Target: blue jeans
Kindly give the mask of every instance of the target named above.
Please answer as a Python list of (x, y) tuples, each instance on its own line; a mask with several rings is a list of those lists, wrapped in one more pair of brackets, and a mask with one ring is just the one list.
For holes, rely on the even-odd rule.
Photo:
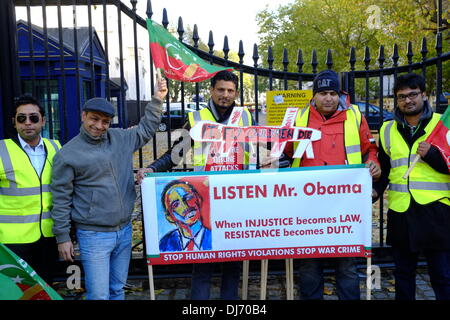
[[(323, 264), (324, 258), (315, 258), (311, 259), (300, 259), (299, 278), (299, 290), (301, 299), (306, 300), (323, 300), (324, 283)], [(359, 279), (356, 266), (356, 262), (354, 258), (329, 258), (335, 264), (336, 290), (339, 300), (359, 300), (360, 296)]]
[(222, 277), (220, 298), (224, 300), (237, 300), (240, 281), (240, 277), (242, 261), (232, 261), (234, 262), (214, 263), (193, 264), (192, 280), (191, 287), (191, 299), (196, 300), (208, 300), (210, 296), (211, 279), (216, 265), (220, 264), (222, 267)]
[(87, 293), (86, 298), (89, 300), (124, 300), (125, 297), (123, 288), (126, 282), (128, 275), (128, 270), (131, 256), (132, 240), (132, 226), (130, 222), (127, 226), (118, 231), (112, 232), (105, 232), (89, 231), (77, 229), (76, 233), (79, 244), (81, 259), (85, 275), (85, 284)]
[[(419, 253), (414, 253), (407, 250), (392, 247), (395, 266), (394, 274), (395, 280), (395, 300), (415, 300), (416, 288), (416, 270)], [(437, 300), (450, 300), (450, 251), (425, 251), (424, 255), (427, 261), (428, 270), (431, 284)]]

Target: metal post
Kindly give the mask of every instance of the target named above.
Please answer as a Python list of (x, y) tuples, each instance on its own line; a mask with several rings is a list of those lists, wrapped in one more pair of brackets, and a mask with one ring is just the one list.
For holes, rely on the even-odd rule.
[(443, 29), (442, 20), (442, 0), (437, 0), (437, 34), (436, 51), (438, 59), (436, 66), (436, 111), (439, 113), (444, 113), (446, 109), (447, 104), (444, 98), (443, 100), (442, 87), (442, 62), (441, 58), (442, 52), (442, 27)]
[(442, 22), (442, 12), (443, 14), (442, 5), (442, 0), (438, 0), (437, 3), (437, 32), (439, 33), (441, 32), (443, 27)]
[(20, 81), (19, 68), (16, 57), (17, 48), (16, 23), (14, 0), (5, 0), (0, 2), (0, 85), (0, 107), (2, 111), (3, 125), (3, 130), (0, 134), (0, 138), (12, 136), (15, 132), (11, 121), (12, 115), (12, 108), (14, 100), (14, 97), (20, 95)]

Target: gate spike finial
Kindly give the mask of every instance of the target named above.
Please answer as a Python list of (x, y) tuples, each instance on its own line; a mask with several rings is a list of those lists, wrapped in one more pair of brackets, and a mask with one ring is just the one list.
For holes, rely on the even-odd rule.
[(177, 31), (179, 35), (179, 39), (182, 43), (183, 33), (184, 35), (184, 29), (182, 17), (180, 16), (178, 20), (178, 24)]
[(243, 62), (243, 58), (245, 54), (244, 51), (243, 42), (241, 39), (239, 42), (239, 48), (238, 55), (240, 59), (239, 63), (242, 64)]
[(147, 0), (147, 7), (146, 14), (148, 18), (148, 19), (152, 19), (151, 18), (153, 14), (151, 0)]
[(356, 55), (356, 51), (355, 47), (351, 47), (350, 52), (350, 56), (349, 60), (351, 71), (355, 71)]
[(331, 49), (328, 49), (327, 52), (326, 64), (328, 69), (332, 69), (333, 65), (333, 62), (332, 53)]
[(213, 32), (211, 31), (209, 31), (209, 38), (208, 42), (209, 52), (211, 54), (213, 54), (214, 51), (213, 50), (215, 44), (213, 38)]
[(317, 62), (317, 54), (315, 49), (313, 49), (312, 52), (312, 58), (311, 63), (313, 70), (312, 70), (314, 75), (315, 74), (317, 73), (318, 60)]
[(298, 49), (297, 61), (296, 65), (297, 63), (298, 68), (298, 72), (301, 73), (303, 72), (303, 64), (304, 66), (303, 54), (302, 49)]
[(272, 46), (269, 46), (268, 49), (268, 55), (267, 59), (268, 65), (269, 70), (272, 70), (273, 68), (273, 64), (274, 60)]
[(368, 70), (369, 70), (370, 66), (371, 59), (370, 50), (368, 46), (366, 46), (365, 49), (364, 61), (365, 65), (365, 69)]
[(287, 48), (284, 48), (283, 51), (283, 61), (282, 61), (284, 68), (285, 73), (288, 69), (289, 61), (288, 57), (288, 53)]
[(399, 55), (398, 52), (398, 47), (397, 43), (394, 44), (392, 60), (393, 62), (393, 66), (396, 67), (398, 66)]
[(168, 17), (167, 10), (165, 7), (163, 10), (163, 16), (162, 23), (165, 29), (167, 29), (169, 22)]
[(225, 60), (228, 60), (228, 54), (230, 50), (229, 47), (228, 41), (228, 37), (226, 34), (224, 37), (224, 43), (223, 47), (224, 57)]
[(198, 43), (200, 39), (198, 33), (198, 28), (196, 24), (194, 24), (193, 33), (193, 34), (192, 38), (194, 42), (194, 48), (198, 48)]
[(378, 60), (379, 64), (379, 67), (382, 69), (384, 66), (385, 59), (384, 52), (384, 45), (380, 45), (379, 52)]
[(423, 37), (422, 41), (422, 45), (421, 49), (422, 59), (423, 61), (426, 60), (426, 57), (428, 53), (427, 44), (427, 42), (426, 37)]
[(412, 47), (412, 42), (410, 41), (408, 41), (407, 48), (407, 53), (406, 55), (408, 59), (408, 64), (411, 65), (412, 63), (413, 54)]
[(132, 10), (135, 11), (136, 11), (137, 0), (130, 0), (130, 2), (132, 6)]
[(253, 50), (253, 55), (252, 57), (254, 61), (254, 66), (257, 67), (258, 65), (258, 63), (259, 57), (257, 44), (255, 42)]

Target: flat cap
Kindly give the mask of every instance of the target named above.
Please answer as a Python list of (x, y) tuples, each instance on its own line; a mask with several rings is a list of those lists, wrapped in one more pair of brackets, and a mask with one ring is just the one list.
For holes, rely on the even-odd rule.
[(97, 97), (89, 100), (85, 103), (82, 109), (84, 111), (90, 111), (101, 112), (106, 114), (111, 117), (115, 117), (115, 110), (112, 104), (105, 99), (103, 98)]

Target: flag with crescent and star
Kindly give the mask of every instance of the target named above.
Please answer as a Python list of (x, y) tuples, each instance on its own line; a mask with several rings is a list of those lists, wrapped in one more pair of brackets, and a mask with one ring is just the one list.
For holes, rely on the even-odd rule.
[(43, 280), (26, 262), (15, 254), (9, 249), (7, 247), (0, 243), (0, 300), (63, 300), (60, 295)]
[(173, 80), (178, 80), (184, 82), (198, 82), (206, 80), (213, 77), (217, 73), (224, 70), (232, 71), (232, 68), (221, 67), (210, 64), (199, 57), (179, 41), (162, 26), (147, 18), (147, 28), (149, 33), (150, 43), (150, 48), (155, 67), (163, 70), (166, 77)]

